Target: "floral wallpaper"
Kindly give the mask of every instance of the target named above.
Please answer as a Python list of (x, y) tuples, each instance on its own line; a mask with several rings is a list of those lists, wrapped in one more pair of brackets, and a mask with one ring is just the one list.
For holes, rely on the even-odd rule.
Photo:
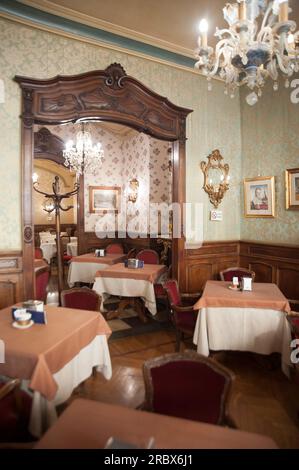
[[(242, 151), (242, 171), (244, 179), (259, 176), (275, 176), (275, 183), (276, 217), (272, 219), (260, 218), (245, 218), (243, 207), (241, 215), (241, 238), (245, 240), (279, 243), (299, 244), (299, 212), (295, 210), (285, 210), (285, 169), (299, 168), (299, 104), (292, 104), (290, 97), (292, 89), (286, 89), (281, 82), (279, 92), (274, 92), (270, 82), (265, 89), (262, 97), (254, 107), (248, 106), (245, 101), (247, 90), (242, 90), (241, 95), (242, 137), (243, 146)], [(242, 193), (242, 206), (243, 202), (243, 185), (241, 185)]]
[[(39, 78), (48, 78), (60, 74), (76, 74), (96, 69), (103, 69), (114, 62), (120, 62), (128, 74), (132, 75), (159, 94), (164, 96), (177, 105), (195, 110), (188, 118), (187, 123), (187, 201), (202, 203), (204, 210), (204, 240), (225, 240), (238, 239), (240, 235), (240, 192), (241, 170), (241, 128), (239, 95), (233, 100), (224, 95), (224, 87), (222, 82), (213, 80), (213, 91), (208, 93), (206, 79), (195, 72), (186, 70), (104, 47), (65, 37), (6, 19), (0, 17), (0, 72), (5, 85), (5, 103), (0, 105), (1, 144), (0, 149), (1, 192), (0, 205), (0, 250), (17, 250), (22, 248), (20, 218), (21, 214), (20, 127), (21, 94), (18, 84), (12, 80), (16, 74)], [(232, 185), (221, 206), (224, 216), (222, 222), (209, 222), (209, 214), (211, 207), (206, 194), (202, 189), (203, 178), (198, 164), (215, 148), (219, 148), (231, 168)]]

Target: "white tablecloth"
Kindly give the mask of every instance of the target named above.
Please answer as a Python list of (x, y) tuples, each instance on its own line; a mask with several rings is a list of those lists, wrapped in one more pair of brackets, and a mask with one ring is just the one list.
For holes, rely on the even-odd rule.
[(68, 285), (73, 288), (74, 283), (77, 282), (90, 283), (94, 283), (95, 279), (95, 275), (98, 270), (106, 269), (110, 265), (99, 263), (81, 262), (71, 261), (69, 268), (68, 275)]
[(153, 316), (157, 313), (156, 302), (154, 288), (154, 284), (149, 281), (121, 278), (97, 277), (93, 286), (93, 290), (95, 290), (102, 298), (102, 303), (101, 310), (104, 311), (103, 303), (109, 295), (114, 295), (124, 297), (140, 297), (144, 301), (145, 305)]
[(210, 350), (219, 351), (219, 350), (248, 351), (267, 355), (276, 352), (281, 353), (282, 357), (282, 369), (287, 376), (289, 376), (291, 334), (289, 325), (284, 312), (268, 309), (223, 307), (219, 308), (210, 307), (208, 308), (203, 308), (199, 311), (196, 325), (194, 333), (193, 341), (197, 346), (197, 352), (207, 357)]
[(70, 256), (77, 256), (78, 254), (78, 243), (76, 242), (71, 242), (67, 244), (67, 254)]
[[(56, 406), (66, 401), (71, 395), (75, 387), (91, 376), (93, 367), (97, 367), (98, 372), (101, 372), (108, 381), (112, 375), (112, 369), (108, 345), (106, 335), (100, 335), (95, 337), (93, 341), (79, 352), (76, 356), (53, 376), (58, 386), (56, 395), (53, 401), (49, 401), (36, 391), (33, 394), (33, 399), (29, 429), (33, 436), (40, 437), (47, 428), (50, 427), (57, 418), (56, 410)], [(28, 391), (28, 385), (29, 381), (22, 381), (22, 388)]]
[(40, 247), (43, 253), (43, 258), (47, 260), (48, 263), (50, 263), (53, 256), (56, 254), (57, 250), (56, 242), (54, 241), (51, 242), (41, 243)]

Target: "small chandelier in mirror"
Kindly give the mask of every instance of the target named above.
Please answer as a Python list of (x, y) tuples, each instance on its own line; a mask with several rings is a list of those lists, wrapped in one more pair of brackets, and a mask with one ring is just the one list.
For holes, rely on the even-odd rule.
[(64, 165), (74, 172), (78, 175), (81, 175), (87, 172), (92, 173), (101, 167), (104, 152), (100, 143), (93, 145), (90, 132), (86, 131), (83, 122), (81, 126), (81, 131), (77, 133), (75, 146), (72, 140), (67, 142), (65, 151), (63, 149), (63, 156), (65, 160)]
[(204, 183), (203, 188), (209, 196), (210, 201), (214, 206), (217, 209), (223, 198), (225, 193), (229, 188), (229, 182), (230, 178), (229, 174), (229, 164), (222, 164), (223, 158), (218, 150), (214, 150), (208, 157), (208, 163), (201, 161), (200, 166), (204, 175)]

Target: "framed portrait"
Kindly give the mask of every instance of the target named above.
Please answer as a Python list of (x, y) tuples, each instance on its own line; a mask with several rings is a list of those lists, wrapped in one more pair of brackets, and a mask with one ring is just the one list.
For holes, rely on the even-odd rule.
[(270, 177), (258, 177), (244, 180), (244, 193), (245, 213), (245, 217), (275, 217), (275, 180), (274, 175)]
[(289, 210), (298, 210), (299, 208), (299, 168), (295, 168), (297, 169), (290, 169), (286, 170), (285, 174), (286, 184), (286, 209)]
[(121, 188), (117, 186), (89, 186), (89, 212), (92, 213), (104, 212), (105, 213), (117, 213), (120, 209), (120, 202)]

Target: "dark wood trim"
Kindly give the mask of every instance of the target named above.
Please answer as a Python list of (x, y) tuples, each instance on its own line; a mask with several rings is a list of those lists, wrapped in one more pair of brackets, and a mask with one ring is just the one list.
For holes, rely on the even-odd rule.
[(18, 251), (13, 251), (11, 252), (0, 252), (0, 308), (4, 308), (8, 306), (16, 303), (22, 299), (23, 295), (23, 276), (22, 253)]
[(34, 158), (40, 160), (44, 160), (44, 159), (52, 161), (60, 165), (64, 165), (63, 151), (65, 147), (65, 143), (60, 137), (53, 134), (51, 132), (48, 128), (43, 127), (34, 133)]
[[(95, 71), (72, 76), (59, 76), (45, 80), (16, 76), (15, 80), (22, 89), (22, 139), (21, 143), (22, 153), (22, 214), (23, 236), (24, 290), (24, 298), (32, 298), (34, 294), (34, 270), (33, 266), (34, 252), (32, 204), (32, 179), (34, 132), (33, 124), (58, 124), (91, 119), (114, 122), (126, 125), (159, 139), (174, 142), (174, 189), (173, 201), (183, 205), (185, 201), (185, 159), (186, 119), (191, 110), (174, 105), (168, 99), (157, 94), (132, 77), (128, 76), (120, 64), (112, 64), (105, 70)], [(84, 231), (84, 223), (83, 184), (81, 184), (78, 200), (79, 253), (85, 250)], [(183, 237), (174, 241), (173, 254), (173, 263), (179, 281), (182, 275), (181, 263), (183, 262), (184, 241)]]

